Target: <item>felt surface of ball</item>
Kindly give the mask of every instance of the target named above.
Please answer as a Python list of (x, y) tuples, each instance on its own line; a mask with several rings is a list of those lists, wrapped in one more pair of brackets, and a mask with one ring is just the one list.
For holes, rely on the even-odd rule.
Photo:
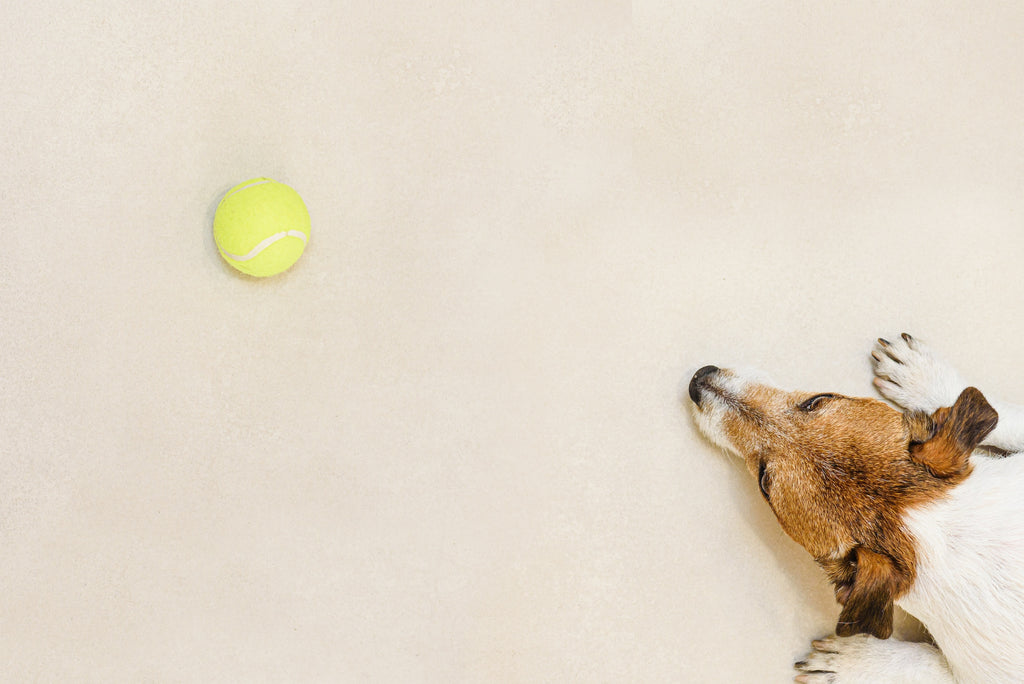
[(251, 276), (264, 277), (275, 275), (288, 269), (299, 259), (309, 241), (311, 222), (306, 206), (296, 191), (286, 185), (267, 178), (256, 178), (237, 185), (226, 193), (217, 207), (213, 226), (215, 242), (222, 256), (232, 267)]

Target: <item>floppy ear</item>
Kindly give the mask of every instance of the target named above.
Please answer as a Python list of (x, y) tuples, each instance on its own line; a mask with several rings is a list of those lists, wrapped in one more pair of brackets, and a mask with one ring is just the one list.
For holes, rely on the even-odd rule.
[(995, 427), (998, 421), (998, 415), (978, 389), (969, 386), (960, 395), (952, 407), (939, 409), (930, 417), (933, 425), (932, 435), (924, 441), (912, 441), (910, 447), (911, 458), (925, 466), (935, 477), (948, 478), (966, 473), (970, 454)]
[(887, 639), (892, 633), (894, 600), (901, 586), (905, 584), (906, 578), (900, 573), (891, 557), (871, 551), (863, 547), (857, 547), (851, 557), (854, 574), (851, 583), (837, 588), (837, 597), (845, 593), (845, 600), (836, 629), (837, 636), (852, 636), (863, 632), (881, 639)]

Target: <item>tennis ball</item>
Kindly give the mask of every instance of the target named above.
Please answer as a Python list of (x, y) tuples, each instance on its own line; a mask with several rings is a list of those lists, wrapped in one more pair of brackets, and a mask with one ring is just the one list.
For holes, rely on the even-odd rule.
[(267, 178), (256, 178), (240, 184), (229, 190), (220, 202), (215, 213), (213, 229), (215, 241), (222, 256), (232, 267), (244, 273), (258, 277), (272, 276), (288, 269), (299, 259), (309, 239), (311, 223), (307, 209), (298, 193), (288, 186)]

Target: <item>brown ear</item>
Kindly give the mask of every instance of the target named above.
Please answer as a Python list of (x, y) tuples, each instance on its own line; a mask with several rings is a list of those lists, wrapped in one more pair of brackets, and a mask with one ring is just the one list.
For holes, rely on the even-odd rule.
[[(852, 636), (863, 632), (881, 639), (887, 639), (892, 633), (894, 600), (900, 589), (905, 583), (905, 579), (889, 556), (871, 551), (863, 547), (857, 547), (852, 555), (855, 559), (855, 574), (851, 584), (841, 587), (845, 600), (836, 629), (837, 636)], [(837, 585), (837, 599), (841, 588)]]
[(935, 477), (948, 478), (966, 473), (970, 454), (995, 427), (998, 421), (998, 415), (977, 388), (968, 387), (960, 395), (952, 407), (939, 409), (931, 417), (934, 427), (932, 436), (925, 441), (911, 442), (910, 453), (912, 458), (926, 467)]

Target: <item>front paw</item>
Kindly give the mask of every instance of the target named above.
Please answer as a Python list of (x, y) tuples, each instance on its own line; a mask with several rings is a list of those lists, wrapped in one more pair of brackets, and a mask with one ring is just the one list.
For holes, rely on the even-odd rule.
[(838, 684), (842, 682), (860, 681), (850, 678), (857, 675), (854, 671), (859, 667), (858, 652), (863, 650), (861, 642), (873, 637), (859, 635), (847, 638), (832, 637), (812, 642), (813, 650), (801, 661), (795, 663), (794, 668), (803, 673), (795, 677), (795, 681), (804, 684)]
[(936, 355), (923, 343), (904, 332), (896, 342), (879, 339), (873, 349), (872, 356), (875, 376), (874, 383), (882, 395), (894, 403), (908, 410), (918, 410), (932, 413), (939, 408), (952, 405), (961, 391), (967, 386), (955, 369)]
[(929, 644), (898, 641), (894, 639), (882, 640), (864, 634), (851, 637), (832, 637), (812, 642), (814, 650), (802, 661), (795, 664), (795, 668), (802, 673), (795, 677), (795, 681), (805, 684), (878, 684), (884, 682), (890, 684), (945, 684), (953, 681), (946, 661), (935, 647)]

